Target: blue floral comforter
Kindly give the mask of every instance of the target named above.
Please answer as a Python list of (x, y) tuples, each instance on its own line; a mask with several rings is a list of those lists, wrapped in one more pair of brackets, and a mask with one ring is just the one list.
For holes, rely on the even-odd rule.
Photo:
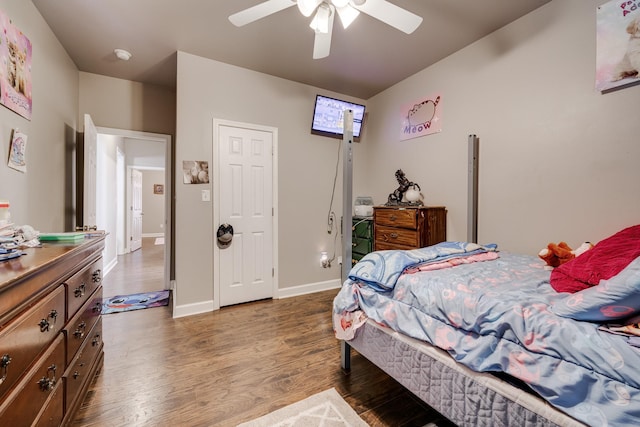
[(348, 339), (356, 327), (368, 318), (414, 338), (422, 340), (448, 351), (455, 360), (477, 371), (502, 371), (522, 380), (551, 404), (585, 424), (597, 426), (615, 426), (640, 425), (640, 351), (626, 343), (623, 337), (598, 330), (598, 324), (573, 320), (555, 315), (550, 309), (554, 302), (567, 296), (553, 290), (549, 284), (550, 273), (539, 259), (531, 256), (501, 253), (497, 259), (411, 274), (401, 274), (409, 267), (496, 249), (495, 245), (483, 246), (466, 243), (449, 242), (413, 251), (380, 251), (368, 255), (355, 265), (334, 301), (334, 326), (337, 338)]

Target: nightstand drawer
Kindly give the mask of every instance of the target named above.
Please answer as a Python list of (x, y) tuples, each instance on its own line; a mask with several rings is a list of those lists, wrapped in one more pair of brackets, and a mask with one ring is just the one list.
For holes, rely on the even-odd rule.
[(354, 219), (353, 222), (354, 223), (353, 228), (353, 232), (352, 234), (354, 238), (369, 239), (373, 238), (372, 227), (372, 221), (369, 219), (360, 220)]
[(414, 230), (418, 228), (417, 213), (419, 212), (415, 209), (376, 209), (375, 216), (375, 225), (377, 226), (382, 225), (405, 228)]
[(376, 245), (382, 243), (407, 246), (413, 248), (419, 247), (420, 243), (420, 237), (417, 231), (413, 230), (383, 226), (376, 226)]
[(352, 243), (352, 247), (353, 245), (352, 251), (355, 255), (357, 253), (360, 254), (366, 254), (372, 251), (372, 243), (371, 239), (369, 239), (354, 237)]

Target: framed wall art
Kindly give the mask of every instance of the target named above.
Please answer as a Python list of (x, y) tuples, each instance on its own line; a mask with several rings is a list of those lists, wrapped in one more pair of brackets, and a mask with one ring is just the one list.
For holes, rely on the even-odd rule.
[(0, 67), (4, 68), (0, 74), (0, 103), (30, 121), (32, 113), (32, 81), (31, 77), (32, 49), (30, 40), (15, 26), (4, 12), (0, 11), (0, 61)]
[(9, 167), (24, 173), (26, 172), (27, 165), (26, 160), (26, 155), (27, 135), (21, 132), (17, 129), (14, 129), (11, 141), (9, 153), (8, 165)]
[(615, 89), (619, 89), (640, 83), (640, 0), (614, 0), (597, 7), (597, 32), (596, 71), (596, 89), (605, 92)]
[(434, 95), (423, 98), (411, 103), (404, 105), (401, 110), (402, 119), (401, 123), (400, 140), (405, 140), (441, 132), (442, 128), (441, 95)]

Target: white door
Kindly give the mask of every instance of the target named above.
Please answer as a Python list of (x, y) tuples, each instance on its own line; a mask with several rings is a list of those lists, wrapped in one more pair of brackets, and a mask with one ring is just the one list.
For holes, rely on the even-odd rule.
[(89, 114), (84, 114), (84, 154), (83, 193), (83, 212), (82, 225), (85, 227), (95, 227), (97, 223), (96, 217), (97, 217), (97, 144), (97, 130)]
[(143, 214), (142, 207), (142, 172), (133, 168), (131, 171), (131, 220), (130, 251), (132, 252), (141, 248), (142, 244), (142, 218)]
[(274, 270), (273, 241), (273, 132), (226, 125), (219, 125), (218, 130), (218, 161), (219, 181), (217, 187), (219, 198), (219, 221), (213, 228), (215, 241), (219, 224), (228, 223), (234, 228), (234, 235), (230, 245), (225, 247), (219, 246), (215, 253), (219, 254), (218, 269), (220, 292), (220, 305), (223, 306), (273, 297)]

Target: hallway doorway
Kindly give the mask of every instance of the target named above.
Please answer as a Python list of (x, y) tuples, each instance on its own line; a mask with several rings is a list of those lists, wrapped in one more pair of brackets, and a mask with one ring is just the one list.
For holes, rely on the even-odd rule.
[[(108, 231), (103, 254), (105, 278), (105, 284), (114, 288), (105, 287), (105, 296), (142, 292), (171, 289), (171, 204), (171, 137), (167, 135), (108, 128), (96, 127), (98, 134), (97, 166), (98, 170), (98, 193), (97, 226)], [(141, 201), (142, 235), (133, 229), (132, 170), (151, 177), (139, 189), (142, 195), (135, 200)], [(148, 217), (153, 226), (148, 233), (144, 234), (144, 221)], [(140, 250), (132, 251), (137, 247), (131, 242), (134, 234), (141, 245)], [(150, 279), (140, 277), (146, 269)], [(144, 215), (145, 203), (149, 209), (149, 216)], [(146, 265), (151, 260), (152, 268)], [(116, 278), (119, 273), (122, 280)], [(119, 290), (120, 286), (127, 286)], [(154, 274), (161, 273), (158, 277)]]

